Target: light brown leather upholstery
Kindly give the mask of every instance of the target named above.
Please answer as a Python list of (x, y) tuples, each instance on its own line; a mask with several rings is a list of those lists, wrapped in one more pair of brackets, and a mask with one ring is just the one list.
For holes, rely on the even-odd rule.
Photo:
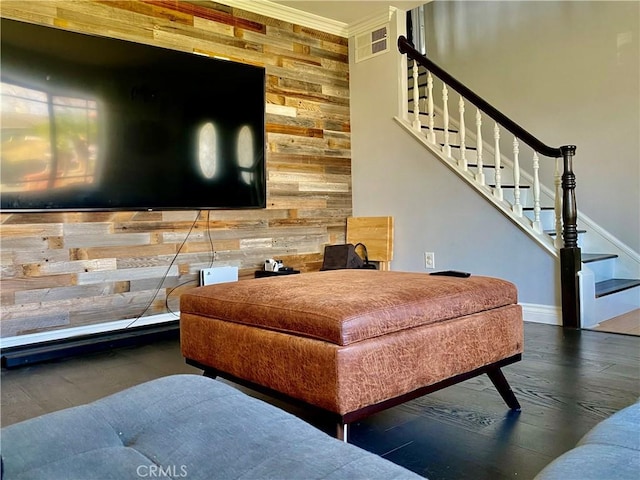
[(343, 415), (521, 353), (523, 348), (522, 308), (517, 304), (516, 288), (510, 283), (499, 279), (473, 276), (469, 278), (433, 277), (425, 274), (383, 271), (340, 270), (273, 278), (260, 279), (202, 287), (183, 294), (181, 301), (181, 339), (183, 356), (212, 368), (269, 388), (338, 414)]
[(312, 337), (340, 345), (348, 345), (369, 338), (517, 303), (517, 292), (514, 285), (501, 279), (477, 276), (466, 278), (445, 277), (405, 272), (345, 269), (221, 284), (193, 289), (181, 297), (181, 312), (197, 314), (213, 318)]

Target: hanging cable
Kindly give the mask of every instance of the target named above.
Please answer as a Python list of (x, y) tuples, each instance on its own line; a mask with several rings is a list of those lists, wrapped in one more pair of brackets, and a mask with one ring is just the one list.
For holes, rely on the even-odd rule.
[(196, 225), (202, 211), (200, 209), (197, 215), (182, 243), (181, 244), (170, 263), (166, 271), (162, 277), (158, 285), (154, 294), (145, 307), (142, 312), (131, 321), (125, 328), (125, 329), (129, 328), (142, 317), (146, 313), (153, 303), (166, 279), (172, 267), (190, 235), (195, 226)]

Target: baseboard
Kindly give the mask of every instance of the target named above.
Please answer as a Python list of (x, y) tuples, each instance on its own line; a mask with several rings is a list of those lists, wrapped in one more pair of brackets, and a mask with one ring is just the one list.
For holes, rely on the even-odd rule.
[(534, 304), (520, 303), (523, 309), (523, 317), (525, 321), (529, 322), (553, 325), (562, 326), (562, 311), (560, 307), (549, 305)]
[(145, 344), (168, 338), (179, 338), (179, 320), (165, 322), (81, 335), (77, 335), (46, 341), (34, 342), (7, 347), (3, 346), (0, 352), (0, 359), (3, 368), (14, 368), (74, 356), (89, 354), (122, 347)]
[(65, 340), (82, 336), (113, 332), (130, 328), (162, 324), (162, 323), (176, 321), (179, 317), (179, 312), (152, 315), (133, 319), (119, 320), (67, 328), (63, 328), (41, 332), (13, 336), (0, 338), (0, 350), (3, 351), (10, 348), (58, 340)]

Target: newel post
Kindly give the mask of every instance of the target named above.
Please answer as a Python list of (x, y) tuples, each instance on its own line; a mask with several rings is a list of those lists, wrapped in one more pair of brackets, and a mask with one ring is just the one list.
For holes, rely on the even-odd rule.
[(564, 161), (564, 171), (562, 177), (563, 201), (562, 209), (563, 227), (563, 247), (560, 252), (562, 307), (563, 326), (570, 328), (580, 328), (580, 303), (579, 280), (578, 274), (581, 269), (581, 251), (578, 245), (577, 216), (577, 209), (575, 195), (576, 181), (573, 169), (573, 157), (577, 148), (571, 145), (561, 147)]

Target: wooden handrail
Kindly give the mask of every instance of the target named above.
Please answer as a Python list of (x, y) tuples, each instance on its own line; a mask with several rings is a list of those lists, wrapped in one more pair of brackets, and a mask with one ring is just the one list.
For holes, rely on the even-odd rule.
[(547, 157), (558, 158), (564, 156), (563, 152), (563, 148), (571, 148), (575, 152), (575, 146), (569, 145), (562, 147), (550, 147), (531, 134), (519, 125), (510, 119), (478, 95), (430, 60), (417, 51), (409, 41), (404, 36), (400, 36), (397, 43), (400, 53), (404, 54), (426, 68), (448, 85), (456, 91), (514, 135), (540, 154)]

